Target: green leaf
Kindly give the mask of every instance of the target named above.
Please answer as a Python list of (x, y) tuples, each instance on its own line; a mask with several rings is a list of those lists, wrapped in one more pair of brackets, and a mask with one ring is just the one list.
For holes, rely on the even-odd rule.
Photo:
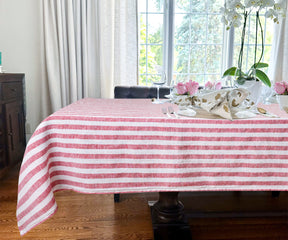
[(235, 76), (236, 68), (237, 67), (232, 67), (228, 69), (224, 72), (223, 77), (230, 76)]
[[(233, 76), (240, 76), (240, 72), (236, 67), (232, 67), (228, 69), (224, 72), (224, 73), (222, 77)], [(241, 75), (243, 76), (247, 76), (246, 75), (245, 73), (241, 71)]]
[(262, 71), (258, 69), (256, 69), (256, 77), (260, 80), (266, 85), (269, 87), (271, 87), (271, 82), (268, 76)]
[(257, 64), (258, 63), (256, 63), (251, 66), (251, 69), (256, 68), (257, 69), (261, 68), (265, 68), (269, 66), (267, 63), (263, 63), (261, 62)]

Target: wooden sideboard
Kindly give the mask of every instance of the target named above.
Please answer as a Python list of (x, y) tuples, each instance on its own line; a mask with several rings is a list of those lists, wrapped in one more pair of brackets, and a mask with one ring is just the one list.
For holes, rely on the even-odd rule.
[(22, 159), (24, 152), (26, 144), (25, 129), (25, 111), (24, 92), (25, 74), (0, 73), (0, 177), (1, 179), (10, 168), (18, 164)]

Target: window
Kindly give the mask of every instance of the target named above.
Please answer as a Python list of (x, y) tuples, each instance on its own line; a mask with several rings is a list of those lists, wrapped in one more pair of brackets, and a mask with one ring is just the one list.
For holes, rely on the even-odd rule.
[[(237, 29), (226, 31), (224, 25), (221, 21), (221, 16), (220, 9), (224, 4), (224, 0), (138, 0), (139, 20), (139, 45), (140, 49), (139, 66), (139, 85), (151, 85), (154, 78), (161, 78), (162, 73), (165, 72), (169, 83), (172, 81), (176, 82), (186, 81), (190, 79), (195, 80), (202, 86), (208, 81), (219, 81), (225, 69), (236, 65), (240, 46), (240, 41), (241, 29)], [(244, 66), (248, 68), (252, 65), (253, 57), (249, 58), (249, 56), (254, 56), (254, 21), (255, 16), (251, 15), (249, 19), (247, 32), (249, 36), (245, 43), (244, 58)], [(266, 42), (264, 43), (265, 49), (264, 58), (262, 61), (269, 62), (269, 58), (271, 49), (273, 21), (266, 21), (266, 18), (262, 15), (261, 20), (265, 31), (264, 32)]]

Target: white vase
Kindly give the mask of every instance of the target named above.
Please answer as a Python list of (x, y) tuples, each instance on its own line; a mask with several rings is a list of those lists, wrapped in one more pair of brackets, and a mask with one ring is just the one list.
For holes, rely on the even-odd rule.
[(239, 88), (243, 88), (249, 91), (250, 93), (249, 97), (251, 105), (253, 105), (257, 106), (260, 101), (261, 97), (262, 89), (262, 83), (263, 82), (254, 80), (252, 81), (246, 81), (243, 85), (239, 85)]
[(288, 95), (276, 95), (277, 102), (278, 102), (281, 109), (282, 110), (286, 111), (287, 113), (288, 111)]

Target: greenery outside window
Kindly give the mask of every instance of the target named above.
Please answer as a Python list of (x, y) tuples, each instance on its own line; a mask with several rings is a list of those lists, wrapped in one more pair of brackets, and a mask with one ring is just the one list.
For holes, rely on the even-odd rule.
[[(165, 72), (168, 82), (184, 82), (191, 79), (197, 81), (200, 85), (204, 85), (208, 81), (216, 82), (220, 80), (224, 70), (234, 65), (237, 61), (241, 40), (240, 31), (226, 31), (224, 25), (221, 21), (222, 14), (219, 9), (224, 6), (225, 0), (138, 0), (139, 38), (139, 85), (151, 85), (154, 78), (161, 78), (162, 73)], [(255, 15), (250, 15), (248, 21), (248, 29), (247, 34), (249, 37), (245, 44), (243, 66), (247, 68), (253, 63), (255, 36)], [(264, 27), (264, 56), (263, 61), (269, 62), (272, 41), (273, 27), (273, 22), (268, 20), (267, 22), (264, 16), (260, 16)]]

